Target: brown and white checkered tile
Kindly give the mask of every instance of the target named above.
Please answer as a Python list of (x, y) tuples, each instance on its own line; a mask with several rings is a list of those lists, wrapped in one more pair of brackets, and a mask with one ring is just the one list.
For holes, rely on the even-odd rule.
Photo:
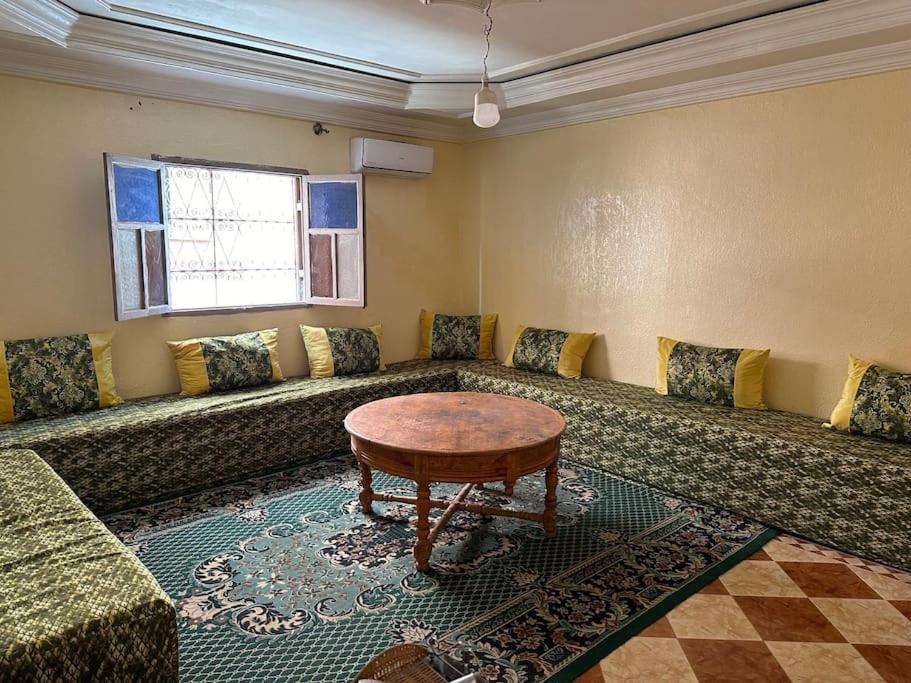
[(582, 683), (734, 682), (857, 683), (911, 683), (911, 575), (789, 536), (780, 536), (624, 644), (577, 680)]

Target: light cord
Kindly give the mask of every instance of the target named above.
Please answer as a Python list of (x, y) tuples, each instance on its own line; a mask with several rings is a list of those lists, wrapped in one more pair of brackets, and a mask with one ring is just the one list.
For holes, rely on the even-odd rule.
[(487, 64), (491, 46), (490, 36), (493, 28), (493, 20), (490, 13), (493, 0), (488, 0), (484, 12), (486, 22), (484, 34), (485, 35), (486, 47), (485, 54), (483, 60), (483, 68), (482, 87), (487, 85), (488, 79), (488, 69)]

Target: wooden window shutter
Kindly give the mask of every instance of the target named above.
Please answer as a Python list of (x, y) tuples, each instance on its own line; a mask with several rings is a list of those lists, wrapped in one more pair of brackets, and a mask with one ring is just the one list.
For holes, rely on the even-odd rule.
[(366, 298), (363, 177), (359, 174), (321, 176), (309, 175), (302, 177), (302, 256), (303, 298), (307, 304), (364, 307)]
[(165, 172), (165, 165), (161, 162), (115, 154), (105, 153), (104, 158), (112, 259), (115, 314), (117, 321), (162, 314), (170, 311), (168, 247), (168, 211)]

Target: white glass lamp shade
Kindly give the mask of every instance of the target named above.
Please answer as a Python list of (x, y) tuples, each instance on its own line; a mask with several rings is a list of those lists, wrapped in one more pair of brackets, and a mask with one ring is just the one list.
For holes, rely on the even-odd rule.
[(496, 94), (485, 84), (475, 95), (473, 119), (474, 124), (481, 128), (489, 128), (497, 125), (500, 120), (500, 116)]

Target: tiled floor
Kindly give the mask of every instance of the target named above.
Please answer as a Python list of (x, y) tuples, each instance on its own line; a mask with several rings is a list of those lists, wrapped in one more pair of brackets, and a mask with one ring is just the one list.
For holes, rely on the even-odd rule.
[(911, 575), (788, 536), (779, 536), (748, 560), (743, 561), (608, 656), (579, 679), (580, 683), (634, 681), (639, 683), (784, 681), (832, 683), (911, 682)]

